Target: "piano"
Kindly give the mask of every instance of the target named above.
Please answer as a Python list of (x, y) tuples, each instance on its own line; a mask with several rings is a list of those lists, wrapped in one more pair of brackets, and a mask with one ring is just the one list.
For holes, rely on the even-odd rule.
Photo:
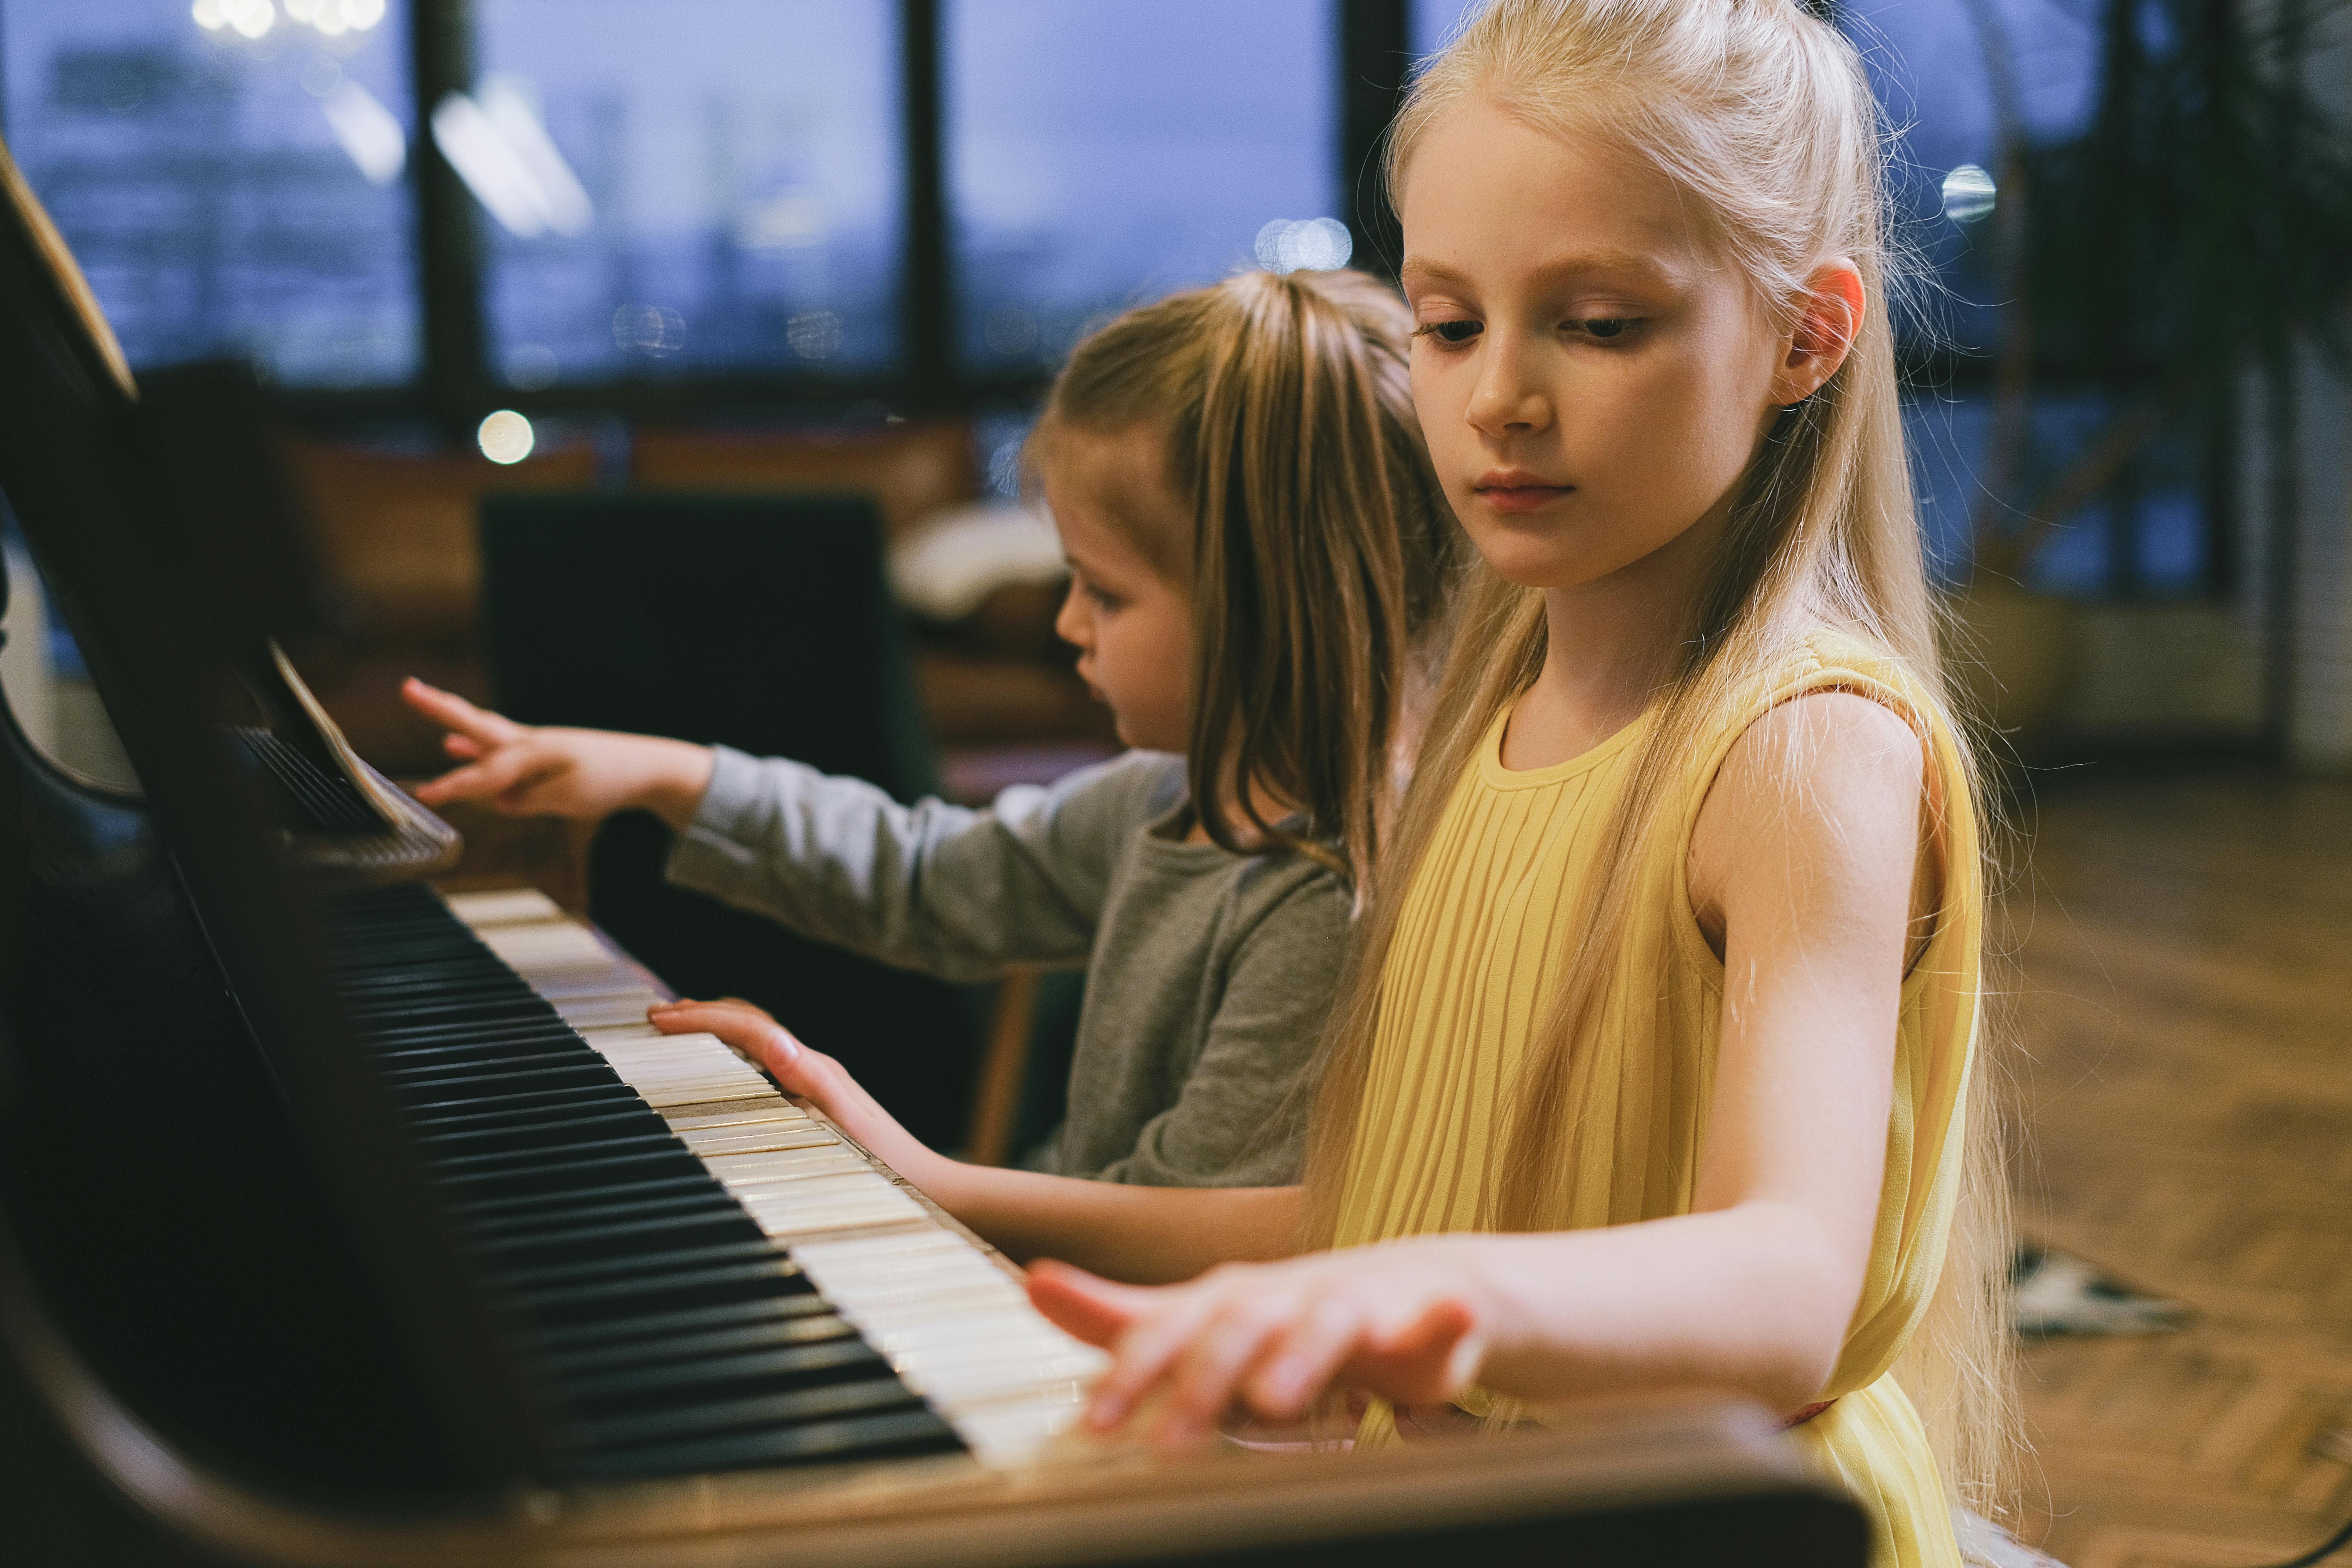
[(248, 379), (200, 372), (133, 380), (71, 258), (0, 147), (0, 479), (113, 717), (142, 787), (118, 792), (60, 769), (0, 710), (0, 1555), (27, 1564), (1024, 1564), (1501, 1563), (1860, 1564), (1866, 1538), (1852, 1501), (1799, 1470), (1762, 1414), (1706, 1400), (1603, 1408), (1549, 1436), (1418, 1444), (1381, 1455), (1213, 1453), (1177, 1462), (1080, 1440), (1068, 1429), (1098, 1355), (1033, 1311), (1011, 1264), (709, 1037), (660, 1037), (642, 1022), (659, 981), (531, 892), (441, 897), (424, 879), (454, 848), (445, 829), (341, 749), (283, 653), (328, 624), (299, 568), (299, 524), (272, 464), (264, 400)]

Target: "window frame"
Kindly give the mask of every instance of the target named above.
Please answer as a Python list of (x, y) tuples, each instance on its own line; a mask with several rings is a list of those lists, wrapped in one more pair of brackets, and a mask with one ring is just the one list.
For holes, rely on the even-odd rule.
[[(1041, 372), (973, 373), (956, 353), (957, 297), (944, 141), (941, 0), (899, 0), (904, 254), (898, 304), (901, 349), (898, 368), (884, 374), (829, 374), (821, 371), (580, 381), (529, 392), (499, 384), (488, 371), (483, 300), (484, 243), (474, 202), (427, 134), (431, 105), (471, 85), (475, 62), (472, 0), (411, 0), (411, 67), (419, 114), (409, 173), (417, 216), (415, 264), (423, 325), (422, 378), (411, 386), (288, 394), (297, 415), (326, 422), (422, 415), (464, 435), (491, 408), (513, 407), (531, 416), (610, 415), (636, 421), (767, 414), (817, 419), (863, 406), (904, 415), (961, 413), (1034, 399), (1048, 380)], [(1339, 77), (1336, 176), (1360, 265), (1393, 275), (1398, 240), (1379, 179), (1380, 142), (1402, 99), (1410, 61), (1410, 0), (1340, 0), (1329, 66)]]

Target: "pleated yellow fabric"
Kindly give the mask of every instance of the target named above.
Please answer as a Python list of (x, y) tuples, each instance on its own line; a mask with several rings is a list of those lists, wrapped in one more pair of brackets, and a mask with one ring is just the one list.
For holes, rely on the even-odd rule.
[[(1902, 987), (1885, 1180), (1864, 1293), (1825, 1397), (1837, 1404), (1794, 1432), (1797, 1442), (1859, 1497), (1873, 1518), (1880, 1568), (1957, 1568), (1958, 1558), (1941, 1485), (1916, 1413), (1888, 1373), (1926, 1307), (1940, 1271), (1959, 1173), (1962, 1107), (1978, 1015), (1982, 913), (1978, 835), (1962, 755), (1937, 707), (1897, 661), (1854, 637), (1821, 632), (1790, 663), (1727, 705), (1661, 798), (1670, 817), (1629, 873), (1639, 879), (1628, 936), (1593, 1024), (1573, 1043), (1569, 1106), (1573, 1184), (1552, 1228), (1577, 1229), (1688, 1213), (1720, 1037), (1723, 968), (1696, 923), (1685, 868), (1698, 812), (1730, 746), (1768, 709), (1810, 692), (1843, 689), (1883, 702), (1920, 733), (1946, 877), (1933, 934)], [(1490, 1227), (1495, 1163), (1536, 1033), (1575, 942), (1572, 921), (1647, 721), (1557, 767), (1513, 772), (1499, 761), (1506, 714), (1465, 770), (1408, 889), (1384, 972), (1373, 1054), (1341, 1201), (1336, 1246)], [(1360, 1447), (1395, 1440), (1391, 1413), (1376, 1406), (1359, 1433)], [(1463, 1403), (1482, 1414), (1496, 1405), (1475, 1392)]]

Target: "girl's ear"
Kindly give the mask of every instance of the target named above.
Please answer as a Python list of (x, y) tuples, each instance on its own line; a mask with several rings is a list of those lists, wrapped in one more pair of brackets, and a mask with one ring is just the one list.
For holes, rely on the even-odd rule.
[(1809, 291), (1775, 382), (1775, 403), (1790, 405), (1815, 393), (1839, 368), (1859, 332), (1866, 306), (1866, 291), (1858, 268), (1851, 260), (1842, 258), (1820, 265), (1809, 280)]

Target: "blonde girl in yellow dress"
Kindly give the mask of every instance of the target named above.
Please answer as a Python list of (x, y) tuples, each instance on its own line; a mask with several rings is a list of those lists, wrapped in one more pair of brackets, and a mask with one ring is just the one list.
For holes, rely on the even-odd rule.
[[(1105, 1429), (1139, 1416), (1163, 1443), (1198, 1442), (1237, 1406), (1286, 1421), (1339, 1387), (1376, 1394), (1357, 1443), (1383, 1445), (1457, 1408), (1499, 1426), (1594, 1392), (1701, 1387), (1743, 1393), (1781, 1414), (1798, 1443), (1863, 1500), (1881, 1565), (1956, 1568), (1950, 1500), (1995, 1503), (2006, 1389), (1994, 1296), (2001, 1215), (1979, 1034), (1984, 889), (1974, 767), (1948, 714), (1898, 416), (1881, 132), (1853, 48), (1792, 0), (1496, 0), (1420, 77), (1392, 136), (1415, 403), (1440, 481), (1483, 564), (1465, 587), (1419, 769), (1381, 860), (1331, 1037), (1304, 1187), (1186, 1192), (998, 1184), (948, 1205), (1035, 1269), (1039, 1306), (1116, 1353), (1089, 1412)], [(892, 1131), (833, 1065), (772, 1031), (740, 1040), (889, 1157)]]
[[(1843, 38), (1790, 0), (1497, 0), (1420, 78), (1392, 138), (1418, 407), (1440, 478), (1486, 568), (1467, 590), (1447, 679), (1335, 1038), (1300, 1214), (1302, 1235), (1337, 1249), (1146, 1292), (1042, 1268), (1040, 1304), (1118, 1352), (1095, 1411), (1110, 1425), (1149, 1397), (1170, 1437), (1201, 1430), (1237, 1401), (1279, 1419), (1337, 1382), (1506, 1420), (1596, 1390), (1684, 1384), (1740, 1389), (1784, 1413), (1798, 1442), (1863, 1499), (1885, 1564), (1957, 1564), (1945, 1481), (1964, 1493), (1997, 1468), (2003, 1380), (1989, 1281), (1997, 1247), (1947, 1243), (1998, 1234), (2000, 1188), (1977, 1099), (1983, 879), (1971, 758), (1948, 718), (1898, 417), (1880, 132), (1861, 65)], [(1396, 1419), (1376, 1404), (1358, 1441), (1392, 1441)]]

